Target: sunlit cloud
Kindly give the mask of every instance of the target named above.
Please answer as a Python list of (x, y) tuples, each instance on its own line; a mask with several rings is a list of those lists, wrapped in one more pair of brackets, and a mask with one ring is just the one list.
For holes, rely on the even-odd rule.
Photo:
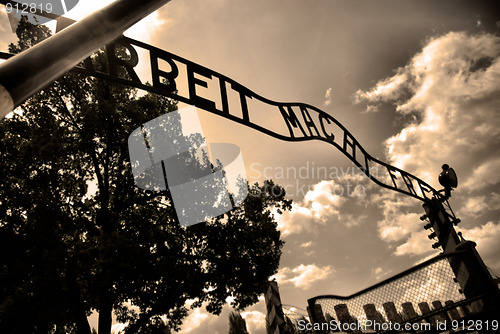
[(318, 281), (323, 280), (331, 276), (335, 271), (330, 265), (321, 267), (314, 264), (306, 265), (302, 264), (294, 268), (285, 267), (280, 269), (277, 274), (272, 277), (281, 285), (289, 284), (293, 284), (297, 288), (302, 288), (307, 290), (314, 282)]
[(427, 254), (434, 251), (431, 246), (435, 241), (429, 240), (427, 236), (428, 236), (429, 232), (420, 228), (419, 231), (413, 232), (407, 240), (406, 242), (398, 246), (395, 251), (395, 255), (401, 256), (404, 255), (420, 255)]
[[(291, 210), (283, 213), (282, 215), (274, 214), (278, 223), (278, 228), (282, 231), (283, 235), (305, 232), (312, 232), (318, 224), (325, 225), (328, 220), (333, 217), (339, 220), (340, 216), (339, 208), (346, 202), (346, 198), (339, 195), (341, 192), (334, 180), (329, 181), (322, 181), (314, 185), (306, 194), (302, 202), (293, 203)], [(353, 222), (353, 220), (345, 220), (348, 222)]]
[(379, 111), (378, 107), (375, 105), (367, 105), (365, 112), (366, 113), (374, 113)]
[[(500, 118), (496, 111), (500, 105), (500, 45), (500, 38), (490, 34), (471, 36), (464, 33), (449, 33), (443, 36), (430, 40), (420, 53), (414, 56), (406, 67), (398, 69), (397, 74), (381, 81), (371, 90), (357, 92), (357, 100), (373, 104), (383, 101), (390, 101), (396, 104), (397, 111), (403, 114), (415, 113), (420, 121), (409, 124), (398, 133), (386, 141), (387, 156), (393, 164), (410, 172), (418, 172), (419, 176), (435, 175), (443, 161), (448, 161), (470, 165), (471, 156), (476, 156), (480, 159), (472, 159), (475, 163), (476, 172), (473, 180), (464, 183), (466, 187), (477, 185), (476, 180), (482, 176), (481, 165), (489, 164), (494, 168), (499, 162), (488, 160), (494, 154), (486, 154), (494, 144), (500, 143)], [(490, 183), (499, 181), (490, 179)]]
[(498, 255), (500, 254), (500, 243), (497, 241), (500, 240), (500, 222), (495, 223), (490, 221), (485, 224), (471, 228), (460, 228), (464, 238), (468, 240), (471, 240), (477, 243), (477, 250), (483, 258), (485, 262), (489, 265), (496, 271), (500, 271), (500, 259)]
[[(200, 334), (210, 333), (219, 334), (224, 334), (228, 332), (229, 313), (236, 311), (229, 304), (225, 304), (220, 315), (213, 315), (206, 311), (206, 302), (201, 307), (189, 311), (188, 316), (184, 319), (179, 333)], [(245, 319), (249, 333), (253, 333), (258, 334), (265, 333), (265, 313), (266, 307), (264, 295), (259, 295), (257, 303), (241, 311), (241, 316)], [(188, 302), (185, 306), (189, 307)]]
[[(487, 263), (488, 263), (496, 270), (500, 270), (500, 260), (497, 255), (500, 254), (500, 245), (498, 241), (500, 237), (500, 223), (487, 222), (488, 223), (472, 228), (460, 228), (459, 230), (467, 240), (471, 240), (477, 243), (477, 247), (478, 251)], [(417, 232), (412, 233), (405, 243), (398, 246), (395, 251), (395, 255), (401, 256), (406, 255), (414, 256), (427, 254), (432, 251), (434, 253), (427, 256), (416, 263), (420, 263), (436, 255), (435, 251), (432, 250), (430, 246), (434, 241), (430, 241), (427, 237), (429, 231), (422, 230)]]
[(183, 328), (183, 332), (187, 333), (191, 333), (194, 330), (200, 327), (204, 321), (205, 322), (208, 319), (210, 315), (205, 311), (200, 308), (195, 308), (197, 309), (192, 310), (186, 319), (184, 320), (182, 328)]
[(489, 206), (486, 200), (485, 196), (475, 196), (473, 197), (469, 197), (463, 208), (461, 208), (460, 212), (465, 215), (476, 217), (482, 214), (485, 210), (489, 208)]
[(355, 101), (358, 103), (364, 100), (367, 100), (371, 102), (376, 102), (390, 99), (394, 99), (398, 97), (403, 90), (405, 89), (408, 78), (406, 74), (401, 70), (402, 73), (396, 75), (390, 78), (384, 80), (378, 83), (375, 88), (369, 91), (365, 92), (360, 90), (356, 93), (355, 97)]
[(157, 11), (151, 14), (137, 23), (126, 31), (124, 34), (128, 37), (142, 41), (152, 41), (155, 37), (164, 27), (167, 21), (161, 17)]
[(481, 165), (474, 169), (472, 175), (468, 178), (463, 186), (471, 190), (477, 190), (485, 187), (491, 185), (495, 185), (500, 183), (500, 173), (495, 172), (500, 170), (500, 158), (494, 158), (481, 164)]
[[(471, 35), (460, 32), (453, 32), (431, 39), (404, 67), (397, 69), (394, 76), (381, 80), (371, 89), (357, 92), (355, 101), (367, 103), (368, 108), (375, 108), (381, 102), (393, 102), (397, 112), (404, 115), (415, 115), (402, 130), (385, 141), (386, 156), (390, 163), (420, 177), (437, 188), (437, 176), (443, 163), (460, 166), (458, 173), (460, 181), (453, 198), (465, 204), (459, 211), (470, 218), (479, 218), (491, 210), (497, 209), (499, 201), (494, 200), (500, 195), (492, 187), (500, 185), (500, 174), (496, 173), (500, 166), (500, 117), (497, 112), (500, 107), (500, 38), (492, 34)], [(419, 207), (393, 195), (374, 197), (373, 201), (382, 207), (384, 218), (378, 222), (379, 237), (383, 240), (396, 246), (393, 252), (397, 255), (426, 255), (431, 250), (427, 231), (423, 231), (418, 217), (423, 213)], [(497, 225), (488, 223), (467, 231), (487, 255), (494, 248), (487, 235), (497, 233)]]
[(326, 91), (325, 95), (325, 99), (324, 104), (325, 106), (329, 106), (331, 104), (332, 100), (331, 94), (332, 92), (332, 88), (328, 88)]
[(384, 193), (373, 196), (371, 198), (372, 203), (382, 208), (383, 219), (377, 222), (378, 231), (381, 239), (387, 242), (401, 241), (406, 239), (414, 232), (421, 230), (420, 215), (412, 211), (414, 208), (414, 200), (411, 198), (402, 196), (393, 192), (384, 192)]
[(249, 333), (253, 333), (258, 330), (261, 329), (261, 330), (265, 329), (266, 325), (266, 316), (263, 312), (257, 311), (245, 311), (247, 312), (242, 312), (241, 315), (246, 322), (247, 328), (249, 332)]

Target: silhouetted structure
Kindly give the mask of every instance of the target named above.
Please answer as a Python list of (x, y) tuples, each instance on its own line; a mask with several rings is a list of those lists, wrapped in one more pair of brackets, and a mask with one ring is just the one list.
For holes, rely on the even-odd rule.
[[(462, 261), (470, 255), (464, 250), (452, 253), (443, 254), (359, 292), (347, 297), (328, 295), (315, 297), (308, 300), (308, 310), (311, 322), (317, 325), (316, 333), (321, 334), (339, 331), (354, 333), (384, 333), (443, 332), (451, 330), (457, 330), (477, 320), (481, 322), (485, 331), (487, 322), (490, 330), (485, 333), (496, 333), (499, 328), (498, 317), (498, 309), (490, 304), (491, 295), (478, 293), (474, 296), (465, 296), (454, 276), (453, 268), (449, 264)], [(331, 320), (327, 322), (326, 319), (332, 319), (337, 326), (332, 326)], [(492, 321), (497, 319), (496, 326)]]

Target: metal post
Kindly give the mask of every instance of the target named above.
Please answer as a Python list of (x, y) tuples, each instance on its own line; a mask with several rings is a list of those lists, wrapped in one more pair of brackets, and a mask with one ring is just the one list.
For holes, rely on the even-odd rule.
[(471, 241), (461, 240), (453, 227), (454, 223), (449, 217), (439, 199), (433, 197), (433, 200), (423, 204), (426, 214), (423, 218), (428, 218), (429, 222), (424, 228), (434, 230), (428, 238), (437, 238), (438, 242), (432, 247), (436, 248), (441, 247), (444, 253), (450, 253), (458, 251), (463, 251), (463, 255), (459, 257), (453, 258), (450, 262), (451, 267), (456, 277), (457, 282), (466, 298), (473, 298), (479, 296), (484, 296), (483, 302), (475, 302), (473, 306), (475, 312), (483, 312), (487, 314), (498, 314), (500, 311), (500, 291), (475, 248), (476, 244)]
[(266, 303), (267, 313), (267, 319), (269, 323), (271, 334), (279, 334), (283, 332), (280, 329), (281, 325), (285, 322), (284, 315), (277, 282), (275, 281), (269, 281), (264, 294)]
[(99, 48), (115, 39), (130, 27), (171, 0), (119, 0), (113, 3), (31, 48), (11, 58), (0, 65), (0, 120), (8, 113), (21, 104), (27, 99), (57, 79)]

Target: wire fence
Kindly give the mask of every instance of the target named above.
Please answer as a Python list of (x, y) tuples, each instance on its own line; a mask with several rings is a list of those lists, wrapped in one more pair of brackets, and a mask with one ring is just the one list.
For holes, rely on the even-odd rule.
[(481, 301), (466, 301), (450, 265), (453, 258), (462, 254), (454, 253), (453, 254), (441, 255), (414, 267), (404, 272), (357, 293), (346, 297), (330, 295), (320, 296), (309, 299), (309, 311), (312, 322), (319, 323), (356, 324), (350, 332), (366, 333), (383, 332), (374, 328), (374, 324), (403, 323), (415, 322), (428, 324), (456, 320), (470, 314), (470, 304)]

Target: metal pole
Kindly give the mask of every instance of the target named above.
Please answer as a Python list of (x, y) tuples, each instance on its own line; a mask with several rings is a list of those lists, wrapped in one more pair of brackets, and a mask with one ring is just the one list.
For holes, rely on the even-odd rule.
[(450, 262), (451, 267), (456, 277), (456, 281), (460, 286), (462, 292), (467, 299), (479, 296), (484, 296), (481, 302), (474, 302), (471, 306), (474, 312), (488, 312), (492, 314), (500, 312), (500, 291), (484, 263), (475, 248), (476, 244), (472, 241), (460, 240), (459, 236), (454, 228), (454, 222), (450, 221), (449, 217), (444, 208), (439, 198), (433, 198), (432, 201), (422, 204), (427, 214), (422, 218), (429, 218), (429, 223), (424, 228), (433, 230), (429, 238), (437, 238), (438, 242), (432, 248), (442, 247), (444, 254), (459, 251), (464, 251), (464, 254), (459, 257), (454, 257)]
[(31, 48), (11, 58), (0, 65), (0, 120), (8, 113), (21, 104), (27, 99), (54, 81), (102, 46), (112, 41), (133, 25), (171, 0), (119, 0), (113, 3)]
[(267, 320), (269, 323), (270, 333), (274, 334), (278, 334), (283, 333), (281, 328), (283, 323), (285, 322), (284, 315), (277, 282), (273, 280), (268, 282), (265, 290), (264, 295), (266, 303), (267, 313)]

